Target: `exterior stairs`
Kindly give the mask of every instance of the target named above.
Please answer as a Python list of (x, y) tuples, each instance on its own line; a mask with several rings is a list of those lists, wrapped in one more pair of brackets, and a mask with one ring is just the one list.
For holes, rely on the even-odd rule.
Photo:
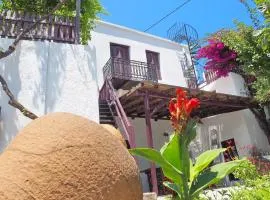
[(104, 101), (100, 100), (99, 103), (99, 114), (100, 124), (109, 124), (115, 127), (117, 127), (116, 122), (114, 118), (114, 116), (115, 112), (111, 109), (107, 102), (108, 101)]

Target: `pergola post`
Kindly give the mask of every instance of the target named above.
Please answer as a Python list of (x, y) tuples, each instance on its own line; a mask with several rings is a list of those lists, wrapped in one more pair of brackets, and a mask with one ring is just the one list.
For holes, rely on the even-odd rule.
[(75, 44), (79, 44), (80, 42), (80, 21), (81, 5), (81, 0), (76, 0), (76, 10), (75, 25)]
[[(149, 148), (154, 148), (153, 139), (152, 131), (151, 120), (151, 112), (149, 102), (149, 96), (148, 92), (146, 92), (144, 98), (145, 113), (146, 129), (147, 143)], [(156, 167), (154, 163), (152, 161), (151, 163), (151, 180), (153, 188), (153, 193), (154, 191), (157, 195), (158, 193), (158, 187), (157, 180)]]

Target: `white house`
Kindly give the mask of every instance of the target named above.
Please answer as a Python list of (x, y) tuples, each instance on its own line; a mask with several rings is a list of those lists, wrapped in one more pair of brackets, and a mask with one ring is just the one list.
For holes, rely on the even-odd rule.
[[(118, 95), (124, 94), (129, 90), (137, 86), (137, 83), (143, 80), (149, 82), (153, 81), (158, 84), (188, 88), (182, 69), (183, 61), (190, 65), (190, 58), (187, 46), (176, 43), (169, 40), (120, 26), (101, 21), (100, 20), (92, 34), (92, 38), (88, 45), (80, 45), (57, 43), (46, 41), (21, 41), (19, 46), (12, 55), (0, 61), (0, 74), (5, 77), (11, 90), (19, 101), (29, 109), (40, 116), (52, 112), (69, 112), (84, 116), (98, 123), (100, 119), (99, 106), (99, 92), (104, 84), (104, 67), (112, 73), (110, 65), (114, 66), (113, 72), (119, 81), (122, 75), (128, 75), (131, 81), (115, 82), (114, 86), (118, 84)], [(244, 146), (253, 145), (264, 151), (269, 151), (269, 144), (267, 138), (258, 123), (254, 115), (247, 109), (203, 118), (198, 130), (197, 147), (198, 151), (216, 147), (215, 145), (221, 146), (221, 142), (230, 139), (234, 139), (239, 155), (243, 156), (249, 153), (240, 151)], [(31, 121), (8, 104), (8, 99), (1, 89), (0, 95), (1, 117), (0, 142), (0, 150), (2, 151), (17, 133), (21, 129)], [(202, 86), (201, 90), (210, 91), (243, 97), (247, 96), (244, 80), (240, 75), (231, 72), (228, 77), (218, 79), (208, 84)], [(168, 140), (168, 134), (172, 129), (168, 120), (152, 120), (153, 146), (158, 149)], [(130, 116), (129, 120), (135, 129), (135, 141), (137, 146), (148, 146), (147, 141), (145, 118)], [(145, 191), (149, 190), (148, 180), (143, 171), (150, 169), (150, 164), (139, 158), (139, 163), (142, 174), (142, 181)], [(13, 40), (1, 37), (0, 46), (5, 49)], [(136, 80), (129, 74), (137, 74)], [(132, 64), (136, 68), (129, 68)], [(216, 141), (213, 143), (213, 136)]]

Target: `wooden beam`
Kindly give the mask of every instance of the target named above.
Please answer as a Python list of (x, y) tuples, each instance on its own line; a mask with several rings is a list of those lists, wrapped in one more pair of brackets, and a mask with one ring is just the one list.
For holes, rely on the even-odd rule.
[(161, 109), (165, 107), (168, 103), (167, 101), (161, 100), (163, 101), (159, 102), (159, 104), (157, 104), (151, 113), (151, 117), (152, 116)]
[(249, 108), (245, 105), (241, 104), (234, 104), (231, 102), (225, 102), (211, 101), (203, 100), (205, 101), (201, 101), (201, 105), (205, 105), (216, 106), (224, 107), (239, 108)]
[[(147, 92), (144, 97), (145, 113), (146, 130), (147, 142), (149, 148), (154, 148), (153, 139), (152, 131), (151, 120), (150, 109), (149, 100), (149, 96)], [(158, 185), (157, 180), (156, 167), (154, 163), (152, 161), (151, 163), (151, 180), (153, 188), (153, 193), (154, 191), (157, 195), (158, 193)]]
[[(137, 104), (128, 105), (129, 106), (123, 108), (125, 109), (127, 114), (129, 115), (135, 112), (137, 112), (137, 114), (142, 113), (144, 113), (144, 105), (143, 101), (145, 100), (140, 101), (142, 102), (137, 102)], [(150, 103), (152, 108), (153, 106), (153, 108), (157, 106), (161, 100), (159, 99), (153, 99), (155, 100), (149, 101), (149, 105)]]
[(137, 91), (137, 95), (141, 95), (144, 96), (147, 92), (149, 97), (164, 99), (169, 99), (174, 98), (174, 96), (169, 94), (162, 93), (149, 91)]

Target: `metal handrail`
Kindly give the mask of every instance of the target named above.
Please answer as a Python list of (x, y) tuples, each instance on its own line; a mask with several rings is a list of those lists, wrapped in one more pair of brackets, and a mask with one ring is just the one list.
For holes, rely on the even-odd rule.
[(100, 92), (100, 98), (101, 100), (105, 100), (107, 101), (109, 106), (110, 106), (114, 105), (117, 115), (118, 116), (123, 128), (124, 132), (125, 135), (130, 144), (130, 147), (133, 148), (136, 146), (135, 137), (135, 131), (133, 126), (130, 122), (124, 110), (116, 92), (112, 84), (110, 79), (106, 78), (105, 81), (105, 82)]
[(126, 80), (133, 80), (142, 81), (144, 80), (156, 82), (158, 81), (158, 71), (157, 69), (159, 66), (151, 64), (144, 62), (132, 60), (129, 60), (121, 58), (111, 57), (106, 63), (103, 69), (103, 72), (104, 78), (110, 78), (108, 79), (116, 78)]
[(207, 84), (208, 84), (218, 79), (217, 73), (214, 71), (209, 70), (205, 71), (205, 80)]

